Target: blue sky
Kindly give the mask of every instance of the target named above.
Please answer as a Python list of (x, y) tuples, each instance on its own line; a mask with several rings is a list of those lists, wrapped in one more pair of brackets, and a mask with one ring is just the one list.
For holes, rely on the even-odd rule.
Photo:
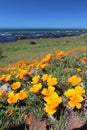
[(87, 0), (0, 0), (0, 28), (86, 28), (87, 30)]

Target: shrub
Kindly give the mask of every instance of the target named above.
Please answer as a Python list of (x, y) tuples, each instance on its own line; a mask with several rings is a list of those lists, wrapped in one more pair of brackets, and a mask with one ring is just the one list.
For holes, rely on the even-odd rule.
[(35, 45), (37, 43), (35, 41), (31, 41), (30, 43), (31, 45)]
[(66, 43), (69, 43), (71, 41), (67, 40), (66, 39)]

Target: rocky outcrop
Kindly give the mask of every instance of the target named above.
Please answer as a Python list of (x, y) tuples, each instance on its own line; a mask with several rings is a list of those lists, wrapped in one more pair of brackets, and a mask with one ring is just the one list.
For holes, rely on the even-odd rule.
[(22, 35), (21, 36), (17, 36), (18, 41), (19, 40), (23, 40), (27, 38), (26, 37)]

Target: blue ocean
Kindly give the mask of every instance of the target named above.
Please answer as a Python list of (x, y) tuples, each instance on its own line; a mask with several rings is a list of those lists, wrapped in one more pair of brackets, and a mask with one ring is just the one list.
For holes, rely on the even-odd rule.
[(84, 33), (87, 33), (87, 29), (0, 29), (0, 43), (3, 43), (14, 42), (18, 40), (25, 39), (31, 39), (46, 38), (56, 38), (68, 36), (78, 36)]

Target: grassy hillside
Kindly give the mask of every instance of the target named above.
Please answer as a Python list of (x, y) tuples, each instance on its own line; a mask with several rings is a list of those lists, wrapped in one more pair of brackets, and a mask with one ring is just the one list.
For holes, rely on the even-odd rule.
[[(74, 48), (83, 46), (87, 46), (87, 34), (86, 34), (79, 36), (75, 36), (59, 38), (53, 38), (53, 39), (51, 38), (43, 39), (21, 40), (18, 41), (13, 43), (3, 43), (1, 44), (0, 42), (0, 51), (2, 51), (0, 62), (0, 66), (5, 66), (10, 63), (13, 63), (20, 60), (28, 60), (38, 58), (36, 57), (40, 58), (49, 53), (53, 53), (58, 52), (61, 50), (65, 50), (64, 51)], [(37, 44), (32, 45), (31, 43), (30, 45), (31, 41), (33, 41)]]
[[(72, 126), (72, 129), (74, 130), (74, 128), (78, 129), (79, 124), (83, 127), (80, 127), (85, 129), (87, 118), (87, 44), (87, 34), (76, 37), (70, 37), (50, 39), (27, 40), (15, 42), (17, 43), (0, 44), (0, 47), (3, 53), (1, 53), (0, 68), (0, 128), (3, 130), (9, 130), (13, 129), (23, 130), (21, 129), (27, 130), (33, 126), (34, 129), (38, 129), (38, 123), (40, 123), (41, 129), (52, 130), (62, 130), (71, 129), (71, 125), (75, 122), (75, 127)], [(21, 60), (31, 60), (31, 62), (19, 61)], [(31, 45), (31, 41), (33, 41), (37, 44)], [(39, 60), (34, 60), (36, 58), (42, 58)], [(33, 118), (35, 121), (35, 125), (32, 121)], [(81, 123), (78, 122), (79, 119)], [(27, 127), (29, 124), (29, 128)], [(10, 64), (13, 63), (15, 64)], [(6, 65), (9, 64), (11, 65)]]

